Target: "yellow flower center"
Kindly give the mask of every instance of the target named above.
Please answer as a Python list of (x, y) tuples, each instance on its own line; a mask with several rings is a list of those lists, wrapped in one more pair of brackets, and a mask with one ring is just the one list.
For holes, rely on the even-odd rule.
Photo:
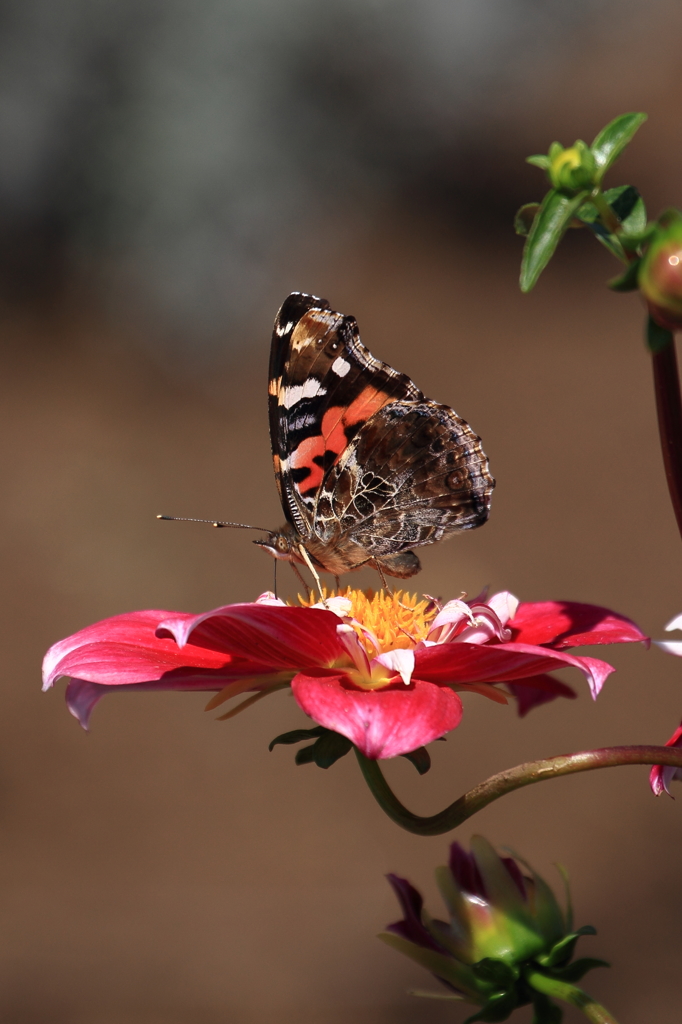
[[(370, 589), (366, 591), (354, 590), (349, 587), (344, 591), (324, 593), (322, 599), (327, 600), (333, 597), (342, 597), (351, 602), (349, 615), (376, 638), (378, 650), (367, 635), (358, 629), (358, 636), (370, 657), (398, 648), (410, 649), (427, 636), (430, 626), (438, 611), (437, 605), (433, 600), (401, 591), (387, 593), (382, 590), (377, 593)], [(305, 607), (320, 602), (316, 595), (309, 599), (298, 596), (299, 603)]]

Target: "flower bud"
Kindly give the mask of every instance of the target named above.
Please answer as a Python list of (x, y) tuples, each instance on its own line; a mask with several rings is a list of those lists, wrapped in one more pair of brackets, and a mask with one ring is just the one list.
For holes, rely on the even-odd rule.
[(640, 267), (638, 280), (639, 286), (647, 302), (651, 316), (659, 325), (671, 331), (682, 329), (682, 213), (676, 210), (668, 210), (660, 217)]
[(380, 938), (431, 971), (452, 993), (484, 1009), (474, 1019), (503, 1021), (516, 1007), (544, 1000), (532, 979), (573, 982), (593, 966), (603, 965), (603, 961), (587, 960), (570, 962), (579, 935), (595, 933), (589, 926), (573, 932), (570, 907), (564, 912), (546, 882), (518, 858), (500, 857), (484, 837), (474, 836), (469, 854), (457, 843), (452, 844), (449, 865), (436, 870), (436, 881), (448, 911), (449, 921), (433, 919), (424, 908), (421, 895), (407, 881), (392, 875), (388, 876), (403, 909), (404, 919), (391, 925)]
[(575, 192), (593, 186), (597, 167), (594, 157), (589, 147), (582, 140), (577, 140), (573, 146), (565, 149), (560, 143), (556, 142), (551, 145), (548, 154), (548, 173), (551, 183), (556, 190)]

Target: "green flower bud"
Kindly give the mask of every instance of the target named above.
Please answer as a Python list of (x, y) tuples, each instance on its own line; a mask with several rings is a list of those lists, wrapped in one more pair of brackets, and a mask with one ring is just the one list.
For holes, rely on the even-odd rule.
[(596, 162), (591, 150), (582, 140), (577, 140), (572, 147), (565, 149), (558, 142), (554, 142), (550, 147), (548, 155), (548, 174), (551, 183), (555, 189), (567, 192), (577, 192), (590, 187), (594, 184), (597, 170)]
[(639, 269), (638, 284), (647, 302), (652, 319), (661, 326), (671, 331), (682, 330), (682, 213), (673, 209), (665, 212), (659, 219)]
[(431, 971), (457, 997), (484, 1008), (470, 1020), (505, 1020), (516, 1007), (530, 1003), (546, 1006), (546, 985), (561, 982), (573, 983), (592, 967), (602, 965), (604, 961), (584, 960), (570, 963), (578, 936), (595, 931), (589, 927), (573, 932), (570, 907), (564, 912), (546, 882), (518, 858), (500, 857), (484, 837), (474, 836), (469, 854), (457, 843), (452, 844), (449, 865), (436, 870), (436, 880), (449, 914), (449, 922), (432, 918), (424, 908), (422, 897), (407, 881), (392, 875), (388, 876), (402, 906), (404, 919), (389, 926), (380, 938)]

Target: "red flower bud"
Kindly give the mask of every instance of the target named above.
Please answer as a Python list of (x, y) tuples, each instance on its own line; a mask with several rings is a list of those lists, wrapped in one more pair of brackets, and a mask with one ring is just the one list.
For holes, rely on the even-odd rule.
[(669, 210), (659, 218), (658, 225), (644, 257), (639, 272), (639, 286), (647, 302), (651, 316), (659, 325), (671, 331), (682, 330), (682, 214), (676, 210)]

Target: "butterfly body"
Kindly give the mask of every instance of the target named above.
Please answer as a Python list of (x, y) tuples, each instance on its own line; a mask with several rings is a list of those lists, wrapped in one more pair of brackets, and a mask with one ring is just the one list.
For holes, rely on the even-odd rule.
[(285, 301), (275, 321), (270, 358), (269, 413), (274, 469), (287, 524), (258, 543), (276, 557), (303, 564), (308, 558), (316, 568), (338, 576), (367, 564), (390, 576), (409, 578), (422, 568), (412, 548), (433, 543), (456, 532), (477, 527), (487, 520), (494, 483), (478, 436), (450, 407), (428, 400), (409, 378), (373, 357), (361, 343), (354, 318), (332, 311), (325, 300), (294, 292)]

